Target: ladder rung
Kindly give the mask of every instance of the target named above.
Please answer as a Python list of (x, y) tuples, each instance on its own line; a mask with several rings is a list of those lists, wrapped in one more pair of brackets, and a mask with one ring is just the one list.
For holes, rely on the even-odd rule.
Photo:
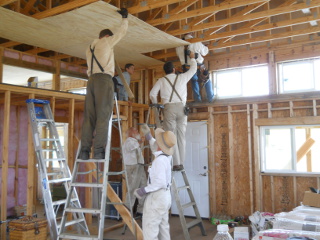
[(37, 122), (54, 122), (54, 120), (52, 119), (40, 119), (36, 118), (37, 120)]
[(97, 187), (101, 187), (105, 186), (103, 184), (95, 183), (83, 183), (78, 182), (74, 183), (71, 183), (70, 186), (79, 187), (94, 187), (99, 188)]
[(71, 178), (62, 178), (58, 179), (48, 180), (48, 183), (57, 183), (71, 181)]
[(42, 138), (39, 140), (44, 141), (60, 141), (60, 139), (56, 138), (58, 139), (54, 138)]
[(47, 173), (48, 176), (55, 176), (63, 174), (63, 172), (54, 172), (50, 173)]
[(184, 185), (186, 186), (178, 187), (177, 190), (178, 191), (186, 189), (190, 189), (190, 186)]
[[(85, 221), (85, 219), (84, 218), (80, 218), (78, 219), (65, 222), (65, 227), (68, 226), (69, 226), (80, 223)], [(61, 225), (61, 222), (58, 226), (59, 229)]]
[(183, 210), (184, 209), (194, 205), (196, 205), (196, 203), (195, 202), (192, 202), (182, 205)]
[(125, 203), (123, 202), (106, 202), (106, 204), (111, 205), (125, 205)]
[(111, 176), (116, 175), (120, 175), (125, 173), (125, 170), (118, 172), (109, 172), (105, 175), (113, 175)]
[(58, 150), (56, 149), (42, 149), (42, 151), (51, 152), (56, 152)]
[(186, 224), (187, 228), (188, 229), (193, 227), (197, 225), (203, 221), (200, 219), (196, 219)]
[(89, 213), (98, 214), (102, 211), (100, 209), (94, 208), (73, 208), (67, 207), (69, 208), (65, 208), (66, 213), (67, 212), (80, 213)]
[(43, 160), (48, 162), (49, 161), (54, 161), (52, 162), (57, 161), (62, 161), (66, 159), (64, 158), (53, 158), (49, 159), (45, 159)]
[(87, 162), (101, 163), (105, 163), (106, 161), (106, 159), (92, 159), (84, 160), (78, 159), (75, 161), (84, 163)]
[[(52, 202), (53, 206), (64, 204), (66, 203), (67, 199), (63, 199), (61, 200), (60, 200)], [(78, 199), (77, 198), (73, 198), (69, 201), (72, 202), (78, 201)]]
[(88, 240), (86, 239), (91, 240), (98, 239), (98, 235), (88, 235), (72, 234), (68, 234), (64, 233), (59, 235), (59, 239), (73, 239)]

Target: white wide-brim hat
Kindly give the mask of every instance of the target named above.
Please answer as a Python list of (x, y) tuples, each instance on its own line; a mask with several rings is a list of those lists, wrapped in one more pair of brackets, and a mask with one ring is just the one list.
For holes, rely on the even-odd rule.
[(173, 132), (169, 131), (164, 131), (163, 129), (159, 128), (158, 127), (155, 131), (155, 135), (156, 141), (159, 147), (165, 154), (169, 155), (173, 155), (174, 151), (174, 146), (175, 146), (177, 141), (176, 137)]

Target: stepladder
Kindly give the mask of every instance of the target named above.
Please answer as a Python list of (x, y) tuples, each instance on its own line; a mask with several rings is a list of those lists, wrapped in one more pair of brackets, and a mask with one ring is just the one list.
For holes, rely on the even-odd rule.
[[(191, 240), (189, 232), (190, 229), (196, 226), (198, 226), (200, 229), (203, 236), (206, 236), (206, 233), (203, 222), (198, 209), (197, 204), (190, 185), (188, 180), (186, 171), (184, 170), (180, 170), (182, 171), (176, 171), (172, 172), (172, 183), (171, 190), (176, 203), (179, 214), (180, 220), (182, 227), (183, 232), (185, 240)], [(192, 207), (194, 211), (195, 217), (196, 218), (189, 221), (188, 222), (184, 214), (184, 209)], [(188, 196), (189, 202), (183, 203), (182, 203), (180, 195), (184, 192), (182, 191), (186, 191)], [(182, 175), (183, 183), (181, 186), (178, 186), (175, 178), (178, 177), (179, 173), (180, 174)]]
[[(50, 235), (51, 239), (57, 239), (61, 224), (60, 220), (61, 218), (58, 213), (60, 206), (65, 206), (67, 199), (65, 196), (57, 200), (53, 198), (52, 193), (54, 186), (63, 186), (65, 193), (69, 191), (71, 179), (71, 173), (69, 169), (62, 145), (51, 110), (49, 100), (29, 99), (26, 102), (27, 104), (34, 145), (38, 166), (38, 173), (41, 180), (41, 186), (42, 190), (44, 207), (50, 230)], [(77, 226), (85, 231), (89, 231), (83, 215), (78, 215), (77, 222)], [(76, 191), (75, 190), (72, 196), (72, 201), (75, 206), (81, 207), (79, 199)]]
[[(81, 143), (80, 141), (77, 154), (77, 158), (75, 161), (72, 177), (66, 203), (61, 222), (61, 226), (59, 234), (59, 239), (92, 239), (103, 240), (105, 226), (106, 204), (113, 204), (134, 235), (135, 239), (142, 239), (142, 233), (141, 229), (132, 217), (132, 210), (127, 209), (125, 205), (131, 205), (129, 197), (129, 203), (123, 203), (110, 184), (109, 177), (115, 175), (121, 175), (123, 179), (127, 179), (127, 172), (124, 164), (123, 163), (124, 168), (118, 172), (113, 172), (109, 171), (109, 164), (111, 160), (110, 155), (111, 146), (112, 126), (116, 124), (119, 131), (120, 141), (120, 146), (122, 146), (121, 127), (121, 119), (120, 119), (118, 106), (116, 97), (114, 98), (115, 102), (116, 115), (110, 118), (109, 123), (107, 140), (105, 150), (105, 159), (95, 159), (91, 158), (87, 160), (78, 159), (79, 153), (81, 147)], [(77, 189), (82, 189), (86, 192), (90, 193), (94, 192), (96, 196), (91, 196), (97, 201), (97, 206), (89, 206), (81, 207), (73, 206), (72, 199), (72, 194)], [(77, 214), (87, 214), (90, 216), (95, 216), (97, 220), (93, 231), (85, 231), (82, 229), (75, 226), (74, 223), (77, 217)]]

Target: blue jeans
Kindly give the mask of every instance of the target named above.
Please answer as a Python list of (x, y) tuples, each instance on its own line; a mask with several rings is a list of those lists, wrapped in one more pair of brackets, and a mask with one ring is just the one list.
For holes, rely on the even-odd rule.
[[(193, 92), (194, 99), (196, 102), (200, 102), (202, 101), (200, 91), (201, 90), (199, 85), (198, 78), (197, 74), (195, 74), (191, 79), (192, 88)], [(206, 95), (208, 102), (212, 102), (214, 95), (213, 89), (212, 87), (212, 83), (211, 78), (204, 86), (206, 91)]]

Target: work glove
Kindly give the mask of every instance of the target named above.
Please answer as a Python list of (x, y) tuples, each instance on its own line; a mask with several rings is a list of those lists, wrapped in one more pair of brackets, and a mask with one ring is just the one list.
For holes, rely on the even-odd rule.
[(120, 8), (122, 9), (117, 11), (122, 17), (123, 18), (127, 18), (128, 16), (128, 10), (125, 8)]
[(144, 195), (145, 196), (146, 195), (146, 191), (145, 191), (144, 187), (140, 188), (134, 190), (134, 194), (138, 199), (142, 199)]
[(147, 124), (143, 124), (141, 127), (141, 130), (147, 141), (149, 141), (152, 137), (150, 130), (150, 129)]

